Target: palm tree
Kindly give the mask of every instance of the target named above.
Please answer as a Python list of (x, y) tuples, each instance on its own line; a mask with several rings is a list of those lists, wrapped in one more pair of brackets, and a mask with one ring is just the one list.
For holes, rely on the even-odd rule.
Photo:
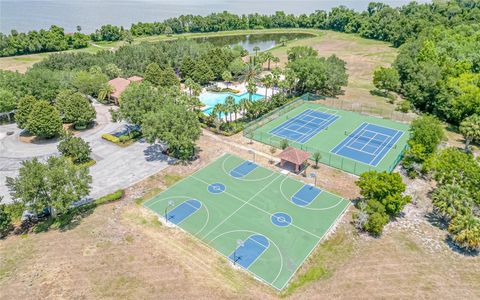
[(239, 101), (239, 105), (241, 112), (242, 110), (242, 114), (246, 115), (246, 114), (251, 106), (252, 102), (247, 98), (243, 98)]
[(471, 142), (476, 140), (480, 140), (480, 115), (475, 114), (471, 116), (462, 121), (460, 127), (460, 131), (463, 135), (465, 139), (465, 152), (469, 152), (469, 146)]
[(232, 118), (231, 114), (234, 110), (235, 102), (235, 100), (233, 96), (229, 96), (225, 99), (225, 103), (224, 104), (228, 112), (229, 114), (230, 112), (230, 121), (232, 121)]
[(480, 218), (470, 213), (464, 215), (460, 215), (453, 219), (448, 228), (448, 230), (452, 235), (452, 239), (461, 247), (465, 248), (469, 250), (480, 250)]
[(267, 70), (269, 70), (270, 72), (271, 67), (271, 63), (276, 57), (271, 52), (267, 52), (265, 53), (264, 54), (264, 58), (267, 63)]
[(449, 221), (453, 218), (460, 214), (464, 214), (468, 212), (469, 202), (473, 201), (458, 184), (447, 184), (436, 189), (432, 196), (432, 200), (434, 207), (434, 211), (442, 217), (445, 221)]
[(235, 103), (234, 102), (232, 109), (233, 107), (233, 111), (235, 115), (235, 120), (237, 120), (237, 113), (239, 112), (240, 108), (239, 104)]
[(247, 82), (252, 80), (254, 81), (258, 81), (259, 75), (261, 72), (259, 65), (256, 64), (252, 62), (251, 62), (247, 64), (246, 63), (242, 71), (240, 78), (241, 81)]
[(281, 42), (282, 46), (285, 46), (287, 41), (288, 41), (286, 37), (282, 36), (280, 39), (280, 44)]
[[(262, 83), (265, 87), (265, 99), (267, 99), (268, 95), (268, 89), (272, 87), (273, 85), (273, 79), (272, 75), (268, 74), (262, 79)], [(272, 93), (273, 95), (273, 92)]]
[(218, 119), (221, 119), (221, 114), (223, 111), (223, 104), (219, 103), (218, 103), (213, 107), (212, 114), (215, 112), (215, 114), (218, 114)]
[(187, 78), (184, 83), (186, 88), (188, 88), (189, 92), (189, 95), (191, 98), (192, 94), (192, 90), (193, 86), (195, 83), (191, 78)]
[(276, 63), (275, 64), (275, 67), (277, 67), (279, 62), (280, 62), (280, 58), (278, 57), (273, 57), (272, 62)]
[(257, 87), (255, 83), (256, 82), (250, 81), (247, 84), (247, 90), (249, 94), (249, 100), (252, 101), (252, 95), (257, 92)]
[(103, 85), (99, 91), (98, 96), (98, 100), (101, 101), (105, 100), (106, 99), (110, 99), (111, 94), (114, 92), (114, 88), (109, 84), (107, 83)]
[(253, 48), (254, 53), (255, 51), (255, 56), (259, 55), (258, 54), (258, 51), (260, 51), (260, 47), (256, 46)]

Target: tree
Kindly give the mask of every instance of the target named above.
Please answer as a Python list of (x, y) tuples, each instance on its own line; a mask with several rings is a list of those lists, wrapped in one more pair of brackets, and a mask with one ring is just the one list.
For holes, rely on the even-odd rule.
[(110, 99), (111, 95), (114, 91), (114, 89), (110, 84), (106, 83), (100, 88), (97, 99), (101, 102), (105, 100), (106, 99)]
[(222, 73), (222, 78), (226, 83), (227, 85), (227, 87), (228, 89), (228, 85), (233, 81), (233, 77), (230, 71), (227, 70)]
[(252, 63), (249, 63), (244, 65), (242, 72), (240, 76), (240, 80), (247, 82), (254, 81), (258, 81), (260, 73), (261, 73), (260, 66), (256, 64)]
[(62, 121), (59, 113), (56, 108), (46, 101), (37, 101), (33, 106), (26, 125), (26, 129), (32, 134), (36, 136), (47, 138), (51, 138), (57, 136), (61, 132), (62, 128)]
[(373, 83), (376, 88), (380, 90), (383, 90), (386, 95), (390, 91), (397, 91), (400, 83), (399, 75), (396, 69), (392, 68), (378, 67), (374, 72), (373, 79)]
[(442, 127), (441, 122), (436, 118), (430, 115), (424, 115), (414, 120), (411, 125), (410, 129), (411, 137), (409, 141), (409, 145), (416, 144), (421, 144), (425, 149), (426, 153), (430, 154), (434, 153), (444, 136), (444, 131)]
[(206, 84), (215, 79), (215, 75), (211, 68), (204, 59), (200, 59), (195, 62), (192, 70), (191, 71), (190, 77), (196, 82), (203, 85)]
[(258, 51), (260, 51), (260, 47), (256, 46), (254, 46), (253, 49), (254, 53), (255, 51), (255, 56), (258, 56)]
[(162, 73), (163, 73), (159, 65), (155, 63), (150, 63), (147, 67), (144, 74), (144, 79), (149, 82), (155, 86), (161, 85), (160, 84), (161, 79), (162, 81)]
[(56, 99), (55, 105), (63, 119), (64, 123), (71, 123), (77, 128), (84, 128), (94, 120), (96, 116), (96, 112), (90, 103), (82, 94), (73, 92), (68, 90), (60, 92)]
[(129, 44), (132, 44), (134, 40), (133, 36), (130, 30), (126, 30), (125, 32), (124, 30), (123, 39), (124, 41)]
[(314, 152), (313, 155), (313, 159), (315, 163), (315, 168), (318, 168), (318, 163), (321, 161), (322, 157), (321, 153), (317, 151), (318, 152)]
[(227, 96), (225, 100), (224, 107), (227, 111), (230, 117), (230, 121), (232, 121), (232, 117), (231, 113), (234, 112), (235, 108), (235, 100), (233, 96)]
[(234, 77), (238, 77), (242, 72), (244, 68), (245, 64), (241, 58), (236, 58), (229, 64), (228, 69), (232, 74)]
[(168, 36), (170, 36), (174, 33), (171, 27), (167, 26), (166, 28), (165, 26), (164, 33), (165, 34)]
[(287, 139), (283, 139), (280, 143), (280, 147), (283, 151), (284, 150), (289, 147), (289, 141)]
[(158, 79), (158, 84), (159, 86), (168, 87), (174, 86), (179, 87), (180, 85), (180, 81), (172, 67), (166, 67), (161, 71), (159, 81)]
[(0, 90), (0, 113), (7, 113), (14, 110), (15, 109), (17, 104), (16, 99), (16, 98), (13, 93), (7, 90), (1, 89)]
[(181, 160), (186, 160), (192, 157), (195, 153), (195, 142), (200, 138), (200, 124), (196, 113), (187, 109), (181, 105), (167, 104), (157, 111), (152, 111), (146, 114), (142, 123), (142, 131), (144, 136), (148, 142), (152, 143), (159, 141), (166, 143), (170, 155)]
[[(4, 204), (0, 204), (0, 238), (2, 238), (8, 234), (8, 233), (12, 228), (12, 221), (10, 216), (6, 211), (6, 205)], [(1, 196), (0, 199), (0, 203), (2, 199), (2, 197)]]
[(59, 213), (64, 213), (70, 208), (74, 201), (78, 201), (89, 194), (92, 180), (87, 168), (76, 166), (69, 160), (63, 157), (59, 157), (51, 156), (44, 165), (35, 158), (29, 161), (24, 161), (16, 178), (7, 177), (7, 185), (14, 200), (20, 201), (27, 207), (32, 210), (37, 212), (47, 208), (53, 208)]
[(276, 57), (270, 52), (265, 52), (264, 54), (264, 58), (267, 63), (267, 70), (269, 70), (270, 72), (271, 67), (271, 63), (272, 61), (275, 62), (275, 58), (278, 58)]
[[(383, 229), (384, 225), (388, 223), (389, 218), (397, 215), (403, 208), (407, 204), (411, 201), (410, 196), (403, 196), (406, 187), (402, 180), (401, 176), (397, 173), (392, 173), (371, 171), (362, 174), (355, 184), (360, 188), (360, 192), (362, 199), (357, 205), (357, 207), (362, 207), (368, 215), (368, 220), (364, 222), (363, 229), (376, 236), (380, 235)], [(354, 218), (358, 218), (361, 214), (357, 214)]]
[(60, 142), (57, 147), (58, 151), (65, 157), (71, 159), (73, 163), (78, 164), (85, 163), (91, 160), (90, 156), (91, 152), (91, 147), (90, 149), (89, 143), (78, 137), (70, 136), (72, 135), (67, 134)]
[(465, 152), (469, 151), (469, 146), (471, 142), (476, 141), (474, 140), (480, 141), (480, 115), (472, 115), (464, 120), (460, 125), (460, 131), (463, 135), (465, 139)]
[[(271, 74), (269, 74), (262, 78), (262, 84), (264, 85), (265, 89), (265, 99), (267, 99), (268, 95), (268, 89), (272, 87), (273, 85), (273, 78)], [(273, 93), (272, 94), (273, 96)]]
[(286, 46), (286, 44), (288, 40), (286, 37), (282, 36), (279, 41), (280, 42), (282, 46)]
[(475, 216), (472, 214), (467, 214), (465, 215), (460, 215), (454, 218), (448, 227), (448, 230), (452, 236), (453, 241), (459, 246), (465, 249), (472, 251), (480, 251), (480, 218)]
[(108, 77), (100, 71), (94, 68), (89, 71), (81, 71), (76, 74), (73, 79), (72, 84), (80, 93), (88, 95), (95, 97), (108, 81)]
[(122, 71), (116, 64), (112, 63), (105, 65), (105, 72), (109, 78), (116, 78), (120, 76), (122, 72)]
[(316, 57), (318, 56), (318, 52), (316, 50), (309, 46), (295, 46), (288, 50), (287, 51), (288, 58), (289, 62), (292, 61), (303, 58), (312, 57)]
[(16, 109), (15, 116), (15, 120), (19, 128), (23, 129), (26, 127), (28, 120), (30, 114), (32, 110), (34, 105), (37, 101), (36, 97), (30, 96), (26, 96), (22, 98), (21, 98), (18, 104), (17, 111)]
[(252, 101), (252, 97), (254, 93), (255, 94), (257, 90), (257, 86), (255, 82), (253, 81), (249, 81), (246, 88), (248, 93), (249, 93), (249, 100)]

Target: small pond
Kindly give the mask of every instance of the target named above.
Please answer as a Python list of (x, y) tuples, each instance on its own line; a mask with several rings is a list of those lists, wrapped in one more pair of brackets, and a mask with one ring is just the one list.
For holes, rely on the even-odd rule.
[(229, 46), (240, 45), (248, 51), (253, 53), (253, 48), (257, 46), (260, 48), (260, 51), (265, 51), (270, 49), (280, 44), (280, 42), (283, 38), (289, 41), (300, 39), (311, 38), (316, 36), (314, 34), (304, 33), (262, 33), (258, 34), (240, 35), (216, 36), (198, 38), (195, 38), (195, 40), (209, 42), (216, 46)]

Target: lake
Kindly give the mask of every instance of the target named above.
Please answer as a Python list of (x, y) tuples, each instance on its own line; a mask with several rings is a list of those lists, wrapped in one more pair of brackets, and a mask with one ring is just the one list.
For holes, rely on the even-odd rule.
[[(238, 14), (258, 13), (271, 14), (279, 10), (294, 14), (309, 13), (319, 10), (328, 10), (335, 6), (344, 5), (357, 10), (365, 10), (370, 0), (289, 0), (248, 0), (244, 1), (218, 0), (114, 0), (0, 0), (0, 32), (9, 33), (12, 28), (22, 32), (47, 28), (53, 24), (61, 26), (68, 32), (74, 32), (77, 25), (81, 25), (84, 33), (89, 33), (105, 24), (123, 25), (128, 28), (132, 23), (160, 21), (183, 14), (206, 15), (213, 12), (229, 11)], [(406, 0), (386, 0), (382, 2), (395, 6), (400, 6), (410, 2)], [(431, 2), (426, 0), (419, 0), (416, 2)]]
[(286, 38), (287, 41), (315, 37), (315, 35), (306, 33), (272, 33), (268, 34), (260, 33), (262, 34), (238, 35), (217, 36), (197, 38), (193, 40), (200, 41), (204, 41), (209, 42), (216, 46), (229, 46), (240, 45), (249, 52), (253, 52), (254, 47), (258, 46), (261, 51), (269, 50), (279, 44), (282, 38)]

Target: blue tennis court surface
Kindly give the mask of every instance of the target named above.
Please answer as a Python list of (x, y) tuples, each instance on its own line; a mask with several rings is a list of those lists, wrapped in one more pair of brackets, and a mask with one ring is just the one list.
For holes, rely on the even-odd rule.
[(368, 123), (363, 123), (353, 132), (332, 150), (331, 152), (375, 167), (384, 157), (395, 144), (403, 134), (403, 131), (393, 129)]
[(269, 243), (268, 239), (264, 236), (259, 234), (256, 234), (251, 236), (242, 243), (242, 245), (239, 245), (233, 253), (229, 257), (230, 260), (240, 265), (246, 269), (269, 247)]
[(194, 199), (190, 199), (190, 200), (185, 201), (180, 204), (173, 209), (171, 211), (167, 212), (166, 219), (170, 222), (177, 225), (194, 213), (201, 207), (201, 203), (198, 200)]
[(257, 168), (257, 165), (254, 163), (250, 161), (246, 161), (244, 162), (235, 168), (230, 172), (230, 175), (235, 178), (241, 178), (245, 176)]
[(299, 206), (307, 206), (323, 191), (311, 185), (305, 185), (298, 191), (297, 191), (295, 195), (293, 195), (291, 199), (293, 203), (294, 203)]
[(270, 131), (270, 133), (283, 138), (300, 143), (304, 143), (336, 121), (340, 116), (324, 112), (311, 109), (307, 109), (293, 118), (288, 120)]

